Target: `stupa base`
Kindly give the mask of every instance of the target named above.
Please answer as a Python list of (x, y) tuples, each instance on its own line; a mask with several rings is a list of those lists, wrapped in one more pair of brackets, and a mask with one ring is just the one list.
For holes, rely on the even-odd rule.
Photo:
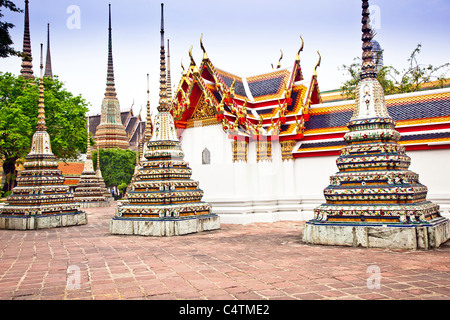
[(112, 205), (113, 198), (111, 198), (104, 201), (91, 201), (77, 202), (77, 203), (80, 207), (81, 208), (95, 208), (104, 207), (108, 207)]
[(17, 215), (13, 216), (9, 215), (0, 215), (0, 229), (11, 230), (32, 230), (53, 228), (74, 226), (87, 224), (87, 216), (86, 212), (78, 211), (80, 212), (65, 214), (39, 215)]
[(343, 224), (309, 221), (305, 225), (303, 231), (303, 241), (310, 244), (363, 247), (370, 248), (404, 249), (411, 250), (423, 249), (426, 250), (437, 248), (450, 239), (450, 220), (440, 217), (423, 224), (389, 225), (385, 225), (349, 223)]
[(110, 222), (110, 233), (117, 235), (135, 235), (160, 237), (169, 236), (176, 236), (205, 231), (215, 230), (220, 228), (220, 217), (217, 215), (210, 215), (203, 217), (197, 216), (197, 217), (181, 219), (163, 219), (159, 220), (134, 218), (114, 217)]

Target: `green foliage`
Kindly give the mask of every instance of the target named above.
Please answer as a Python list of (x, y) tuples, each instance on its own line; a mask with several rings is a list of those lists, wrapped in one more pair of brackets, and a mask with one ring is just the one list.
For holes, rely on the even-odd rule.
[[(104, 181), (107, 187), (118, 186), (125, 184), (125, 188), (129, 184), (134, 173), (136, 162), (136, 153), (133, 151), (116, 148), (114, 149), (100, 149), (100, 167)], [(92, 152), (92, 158), (95, 170), (97, 165), (97, 151)]]
[[(432, 88), (442, 87), (450, 67), (450, 63), (446, 63), (442, 65), (435, 67), (431, 65), (418, 64), (417, 57), (421, 51), (421, 44), (418, 44), (407, 60), (409, 67), (400, 72), (394, 66), (384, 66), (378, 71), (377, 78), (383, 88), (386, 95), (419, 91), (424, 83), (437, 81), (437, 85)], [(341, 87), (342, 94), (348, 99), (355, 99), (355, 89), (360, 80), (361, 66), (361, 58), (354, 58), (352, 65), (342, 65), (342, 69), (350, 75), (350, 79), (344, 82)]]
[[(14, 177), (14, 168), (17, 160), (23, 158), (29, 153), (32, 139), (37, 123), (39, 92), (39, 80), (26, 80), (21, 77), (17, 77), (9, 73), (0, 73), (0, 156), (3, 160), (3, 169), (7, 177)], [(56, 78), (44, 78), (44, 99), (47, 130), (51, 139), (52, 152), (60, 159), (72, 159), (86, 151), (87, 141), (86, 119), (85, 114), (88, 110), (86, 101), (80, 96), (74, 96), (64, 88), (63, 84)], [(4, 191), (10, 190), (11, 186), (4, 186)]]
[[(3, 21), (0, 20), (0, 58), (4, 58), (10, 56), (19, 56), (20, 52), (14, 50), (11, 46), (13, 42), (9, 33), (9, 29), (13, 28), (14, 24)], [(0, 0), (0, 19), (2, 19), (4, 15), (2, 13), (2, 8), (5, 8), (13, 12), (17, 12), (20, 13), (24, 11), (20, 9), (10, 0)]]
[(122, 183), (118, 186), (117, 187), (117, 188), (122, 195), (124, 191), (125, 188), (126, 190), (127, 184), (125, 183), (126, 182)]

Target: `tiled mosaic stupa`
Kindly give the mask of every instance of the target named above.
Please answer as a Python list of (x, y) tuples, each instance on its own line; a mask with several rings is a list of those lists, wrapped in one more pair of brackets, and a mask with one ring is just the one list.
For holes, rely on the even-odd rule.
[(377, 79), (372, 48), (373, 31), (370, 25), (368, 0), (362, 0), (363, 59), (361, 79), (356, 89), (356, 103), (354, 113), (348, 125), (349, 132), (344, 136), (347, 146), (343, 148), (337, 161), (339, 172), (330, 178), (331, 183), (324, 191), (326, 203), (315, 209), (314, 219), (306, 223), (303, 234), (303, 240), (310, 243), (321, 244), (414, 249), (437, 247), (450, 238), (450, 222), (439, 214), (439, 206), (427, 200), (427, 187), (419, 183), (419, 175), (409, 170), (410, 157), (406, 155), (404, 146), (399, 144), (400, 134), (395, 128), (395, 123), (388, 113), (385, 102), (383, 89)]
[(58, 161), (51, 149), (50, 137), (46, 130), (44, 96), (42, 53), (41, 54), (41, 76), (39, 86), (38, 120), (35, 133), (32, 138), (31, 150), (23, 164), (24, 168), (17, 178), (17, 186), (12, 190), (12, 194), (8, 196), (6, 204), (0, 210), (0, 229), (18, 229), (22, 230), (60, 227), (87, 224), (87, 218), (86, 213), (81, 211), (79, 206), (74, 200), (73, 194), (69, 190), (69, 186), (64, 185), (64, 178), (58, 168)]
[(201, 201), (203, 194), (198, 182), (191, 179), (192, 170), (188, 167), (188, 163), (183, 160), (184, 154), (177, 136), (173, 118), (170, 112), (170, 106), (167, 96), (167, 90), (164, 39), (163, 4), (161, 4), (162, 19), (161, 24), (160, 79), (160, 96), (157, 116), (155, 116), (152, 137), (147, 143), (144, 151), (145, 161), (141, 161), (140, 165), (127, 193), (126, 200), (118, 205), (117, 214), (111, 221), (110, 230), (111, 234), (122, 234), (152, 236), (167, 236), (180, 235), (216, 229), (220, 229), (220, 219), (218, 215), (211, 213), (211, 205)]
[[(102, 177), (99, 169), (99, 163), (97, 162), (97, 173), (94, 169), (92, 158), (90, 143), (89, 126), (88, 127), (87, 152), (83, 171), (80, 177), (80, 179), (74, 191), (74, 200), (79, 203), (81, 207), (85, 208), (92, 207), (97, 207), (110, 206), (112, 198), (105, 185)], [(97, 155), (97, 160), (99, 159), (99, 152)]]
[(108, 55), (106, 88), (104, 97), (102, 101), (100, 123), (97, 128), (94, 138), (99, 147), (103, 149), (108, 148), (115, 148), (128, 149), (129, 147), (128, 137), (124, 125), (122, 124), (121, 117), (120, 104), (116, 94), (113, 63), (112, 42), (111, 11), (111, 5), (109, 5), (109, 17), (108, 40)]

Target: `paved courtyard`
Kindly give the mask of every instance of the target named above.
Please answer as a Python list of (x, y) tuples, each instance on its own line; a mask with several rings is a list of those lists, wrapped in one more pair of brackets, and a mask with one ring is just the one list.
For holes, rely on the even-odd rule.
[(163, 238), (153, 238), (137, 236), (113, 236), (109, 234), (109, 222), (114, 214), (114, 207), (105, 208), (85, 209), (88, 213), (88, 225), (35, 231), (20, 231), (0, 230), (0, 300), (21, 299), (186, 299), (193, 300), (270, 299), (450, 299), (450, 242), (433, 251), (410, 251), (318, 246), (304, 244), (301, 239), (303, 222), (284, 222), (243, 225), (222, 225), (220, 230), (177, 237)]

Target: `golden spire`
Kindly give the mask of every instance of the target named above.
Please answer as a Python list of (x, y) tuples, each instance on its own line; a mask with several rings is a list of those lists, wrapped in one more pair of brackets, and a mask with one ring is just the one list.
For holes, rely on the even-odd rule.
[(91, 151), (90, 138), (89, 121), (89, 115), (87, 118), (87, 159), (91, 159), (92, 158)]
[(38, 115), (38, 120), (36, 128), (39, 131), (44, 131), (47, 129), (45, 119), (45, 112), (44, 97), (44, 93), (43, 72), (43, 45), (41, 42), (40, 68), (40, 72), (39, 89), (39, 94)]

